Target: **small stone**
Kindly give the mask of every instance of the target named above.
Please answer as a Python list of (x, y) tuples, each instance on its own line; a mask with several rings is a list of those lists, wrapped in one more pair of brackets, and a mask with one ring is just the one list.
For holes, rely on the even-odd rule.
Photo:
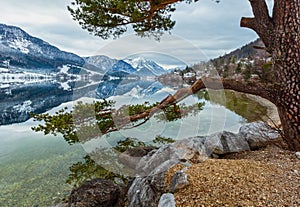
[(166, 193), (162, 195), (159, 201), (158, 207), (173, 207), (177, 206), (175, 204), (175, 199), (173, 194), (171, 193)]
[(295, 153), (297, 158), (300, 159), (300, 151)]
[(189, 185), (188, 179), (187, 178), (187, 174), (186, 174), (181, 170), (182, 171), (177, 171), (174, 175), (171, 180), (170, 188), (170, 192), (173, 193), (178, 191), (178, 190), (183, 188)]
[(59, 203), (54, 206), (52, 207), (68, 207), (68, 204), (66, 203)]

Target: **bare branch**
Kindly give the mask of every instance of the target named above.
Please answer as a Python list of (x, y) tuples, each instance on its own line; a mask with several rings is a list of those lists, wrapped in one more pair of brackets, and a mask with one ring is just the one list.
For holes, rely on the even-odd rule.
[(240, 26), (242, 27), (246, 27), (254, 30), (254, 32), (257, 28), (256, 29), (257, 24), (256, 23), (256, 19), (254, 18), (242, 17), (240, 22)]
[(274, 36), (273, 32), (274, 28), (273, 19), (270, 17), (268, 8), (266, 3), (265, 0), (249, 0), (251, 4), (252, 9), (254, 16), (254, 18), (248, 18), (244, 17), (241, 19), (240, 26), (243, 27), (249, 28), (255, 31), (259, 36), (262, 40), (266, 46), (268, 52), (272, 51), (272, 40)]

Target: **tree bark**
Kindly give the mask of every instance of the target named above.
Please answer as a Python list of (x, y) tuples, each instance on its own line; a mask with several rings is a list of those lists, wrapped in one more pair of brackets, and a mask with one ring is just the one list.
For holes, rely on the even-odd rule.
[(273, 17), (270, 17), (266, 5), (265, 0), (250, 0), (254, 16), (254, 18), (242, 18), (241, 22), (241, 26), (253, 29), (259, 36), (265, 44), (269, 53), (272, 54), (273, 66), (275, 77), (275, 84), (272, 86), (277, 89), (274, 92), (275, 98), (272, 102), (277, 106), (283, 129), (285, 139), (288, 145), (291, 150), (300, 151), (300, 0), (274, 0)]

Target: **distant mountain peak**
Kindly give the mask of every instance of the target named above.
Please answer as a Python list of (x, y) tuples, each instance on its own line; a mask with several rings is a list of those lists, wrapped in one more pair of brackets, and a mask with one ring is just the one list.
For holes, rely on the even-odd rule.
[(124, 61), (131, 65), (131, 66), (137, 70), (136, 75), (143, 76), (159, 76), (166, 73), (166, 70), (162, 67), (152, 60), (150, 60), (140, 56), (137, 57), (124, 59)]
[(151, 60), (147, 60), (143, 57), (139, 57), (141, 56), (133, 58), (127, 58), (123, 60), (128, 63), (129, 64), (130, 64), (135, 68), (139, 67), (138, 66), (143, 64)]

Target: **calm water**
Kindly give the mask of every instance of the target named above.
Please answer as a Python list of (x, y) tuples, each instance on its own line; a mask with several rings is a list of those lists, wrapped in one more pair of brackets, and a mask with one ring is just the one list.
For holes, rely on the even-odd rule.
[[(210, 92), (204, 97), (197, 95), (190, 97), (184, 102), (189, 105), (201, 101), (205, 101), (204, 109), (195, 114), (173, 122), (158, 121), (153, 117), (145, 124), (137, 128), (129, 130), (123, 130), (87, 143), (72, 145), (68, 145), (61, 136), (44, 136), (43, 134), (32, 132), (30, 128), (37, 124), (30, 120), (22, 123), (2, 126), (0, 126), (0, 206), (8, 207), (17, 206), (51, 206), (67, 195), (73, 187), (65, 182), (70, 176), (70, 167), (75, 164), (82, 161), (84, 156), (91, 151), (98, 145), (114, 146), (118, 140), (128, 137), (136, 138), (147, 143), (158, 135), (161, 135), (175, 139), (181, 139), (194, 136), (209, 134), (224, 130), (236, 132), (242, 123), (257, 120), (266, 110), (258, 104), (247, 99), (245, 95), (227, 91), (224, 93)], [(102, 83), (95, 88), (90, 86), (89, 96), (95, 98), (108, 98), (116, 101), (116, 108), (126, 103), (129, 104), (142, 103), (146, 101), (153, 102), (159, 101), (175, 90), (164, 86), (156, 82), (145, 81), (131, 82), (118, 83), (114, 82)], [(1, 105), (2, 109), (9, 105), (12, 109), (14, 104), (22, 104), (22, 102), (30, 100), (29, 107), (40, 106), (39, 111), (43, 111), (48, 110), (49, 104), (46, 108), (41, 104), (41, 100), (39, 96), (28, 97), (20, 102), (17, 101), (17, 92), (12, 91), (12, 93), (7, 95), (6, 99), (2, 97)], [(50, 108), (65, 103), (49, 111), (52, 113), (62, 107), (73, 105), (65, 102), (74, 99), (74, 96), (70, 98), (70, 91), (63, 92), (59, 89), (59, 95)], [(81, 91), (71, 91), (78, 98)], [(39, 84), (29, 88), (34, 89), (39, 90)], [(51, 98), (55, 98), (55, 94), (50, 94)], [(45, 85), (43, 90), (48, 90)], [(6, 113), (10, 113), (7, 107)], [(39, 92), (30, 91), (34, 94)], [(44, 97), (46, 100), (50, 97)]]

